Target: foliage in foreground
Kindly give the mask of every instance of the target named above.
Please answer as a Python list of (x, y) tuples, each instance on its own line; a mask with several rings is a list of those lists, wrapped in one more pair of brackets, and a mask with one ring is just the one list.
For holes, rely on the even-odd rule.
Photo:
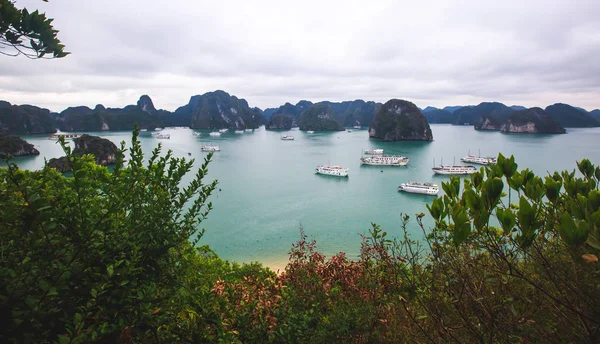
[(194, 248), (203, 233), (198, 226), (211, 208), (207, 200), (217, 183), (203, 184), (210, 154), (188, 186), (179, 185), (193, 163), (160, 154), (157, 148), (145, 167), (136, 131), (127, 165), (121, 148), (114, 172), (94, 164), (92, 156), (76, 157), (67, 152), (75, 173), (69, 179), (48, 168), (38, 172), (22, 171), (13, 166), (0, 170), (1, 261), (0, 316), (4, 325), (0, 333), (0, 342), (43, 342), (76, 343), (97, 341), (130, 343), (219, 342), (263, 343), (268, 342), (388, 342), (598, 342), (600, 327), (600, 269), (598, 265), (600, 216), (599, 169), (586, 160), (577, 164), (582, 177), (566, 171), (541, 178), (526, 170), (518, 171), (513, 158), (500, 157), (496, 166), (484, 170), (461, 182), (457, 177), (442, 185), (446, 195), (434, 200), (428, 210), (435, 222), (434, 229), (425, 231), (421, 221), (424, 213), (415, 217), (426, 238), (418, 242), (407, 236), (408, 216), (402, 218), (401, 232), (393, 240), (375, 224), (363, 239), (359, 258), (351, 261), (342, 252), (326, 260), (304, 233), (292, 248), (285, 272), (278, 276), (257, 264), (240, 266), (223, 261), (207, 247)]
[[(42, 58), (48, 55), (52, 58), (61, 58), (66, 56), (70, 53), (64, 51), (64, 46), (57, 37), (58, 31), (53, 28), (52, 23), (53, 19), (47, 18), (44, 13), (39, 13), (37, 10), (30, 13), (26, 8), (20, 9), (16, 8), (11, 0), (0, 0), (0, 54), (11, 56), (17, 56), (21, 54), (31, 58)], [(10, 48), (8, 52), (5, 49)]]

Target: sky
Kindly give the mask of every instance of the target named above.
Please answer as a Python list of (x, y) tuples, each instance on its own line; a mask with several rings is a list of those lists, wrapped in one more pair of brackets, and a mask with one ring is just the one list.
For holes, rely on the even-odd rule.
[(263, 109), (305, 99), (315, 102), (323, 100), (338, 101), (361, 99), (382, 102), (395, 98), (408, 100), (420, 107), (477, 104), (484, 101), (499, 101), (508, 105), (541, 106), (562, 102), (592, 110), (600, 106), (600, 0), (507, 0), (499, 1), (444, 0), (396, 1), (378, 0), (228, 1), (56, 0), (16, 0), (16, 6), (39, 10), (51, 18), (62, 42), (71, 54), (61, 59), (30, 60), (25, 57), (0, 57), (0, 99), (16, 104), (31, 104), (57, 111), (76, 105), (118, 107), (136, 103), (141, 94), (150, 95), (156, 107), (172, 111), (188, 102), (191, 96), (221, 89)]

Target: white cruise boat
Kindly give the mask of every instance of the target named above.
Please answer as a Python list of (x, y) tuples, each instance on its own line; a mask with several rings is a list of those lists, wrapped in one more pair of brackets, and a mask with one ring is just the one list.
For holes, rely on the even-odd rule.
[(221, 136), (221, 133), (219, 132), (212, 132), (208, 135), (213, 136)]
[(163, 128), (158, 127), (154, 129), (155, 131), (159, 131), (163, 129)]
[(285, 135), (283, 136), (281, 136), (281, 140), (294, 140), (294, 137), (293, 136)]
[(469, 165), (442, 165), (431, 168), (435, 174), (446, 175), (465, 175), (472, 174), (478, 171), (476, 167)]
[(145, 132), (148, 130), (146, 129), (141, 129), (140, 132)]
[(170, 134), (166, 133), (161, 133), (156, 136), (159, 139), (170, 139)]
[(237, 134), (243, 134), (244, 132), (244, 130), (235, 130), (234, 133)]
[(48, 140), (51, 140), (58, 141), (59, 138), (62, 137), (65, 139), (75, 139), (81, 137), (81, 135), (79, 134), (58, 133), (57, 133), (53, 133), (55, 134), (51, 134), (48, 138)]
[(392, 156), (379, 155), (375, 156), (364, 157), (360, 158), (362, 164), (368, 165), (385, 166), (406, 166), (409, 161), (408, 157), (400, 156)]
[(356, 125), (352, 127), (355, 129), (360, 130), (362, 127), (360, 125)]
[(369, 155), (383, 155), (384, 151), (383, 149), (373, 149), (369, 150), (365, 150), (364, 153), (364, 154)]
[(350, 129), (345, 130), (349, 133), (350, 133), (353, 131)]
[(319, 165), (318, 167), (317, 165), (315, 172), (318, 174), (328, 175), (335, 176), (344, 177), (348, 177), (349, 173), (349, 169), (339, 166)]
[(203, 145), (200, 147), (201, 151), (211, 151), (215, 152), (216, 151), (220, 151), (220, 147), (217, 145)]
[(222, 128), (224, 129), (219, 129), (220, 134), (221, 133), (224, 133), (228, 131), (228, 129), (226, 128)]
[(248, 129), (250, 128), (246, 129), (245, 128), (245, 132), (251, 132), (254, 130), (252, 129)]
[(192, 132), (193, 136), (201, 136), (201, 133), (199, 132), (193, 132), (193, 134)]
[(307, 134), (312, 134), (315, 132), (313, 130), (309, 130), (308, 129)]
[(472, 163), (482, 165), (491, 165), (496, 164), (497, 160), (496, 158), (492, 157), (483, 157), (479, 154), (478, 156), (470, 155), (470, 150), (468, 155), (460, 159), (463, 162), (468, 163)]
[(439, 191), (439, 188), (437, 184), (427, 183), (421, 183), (408, 181), (408, 183), (404, 183), (399, 186), (397, 191), (402, 191), (412, 193), (430, 195), (437, 195)]

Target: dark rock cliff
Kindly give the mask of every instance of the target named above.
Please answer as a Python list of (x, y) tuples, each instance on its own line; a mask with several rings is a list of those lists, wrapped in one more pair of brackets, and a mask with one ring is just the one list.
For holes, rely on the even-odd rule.
[(22, 139), (16, 136), (8, 136), (0, 133), (0, 158), (5, 158), (11, 156), (16, 157), (16, 156), (39, 155), (40, 153), (33, 145)]
[(299, 129), (302, 130), (327, 131), (339, 131), (344, 130), (341, 124), (335, 119), (331, 106), (324, 104), (314, 104), (301, 114), (299, 121)]
[[(93, 154), (97, 164), (105, 166), (113, 164), (116, 162), (117, 147), (114, 143), (107, 139), (102, 138), (85, 134), (78, 138), (74, 139), (75, 148), (71, 153), (75, 155)], [(62, 157), (57, 159), (52, 159), (48, 162), (48, 166), (56, 169), (61, 172), (67, 172), (71, 170), (71, 167), (66, 157)]]
[(428, 122), (416, 105), (410, 102), (404, 100), (392, 99), (385, 103), (378, 112), (372, 122), (369, 131), (369, 136), (387, 141), (413, 140), (426, 141), (430, 141), (434, 139)]

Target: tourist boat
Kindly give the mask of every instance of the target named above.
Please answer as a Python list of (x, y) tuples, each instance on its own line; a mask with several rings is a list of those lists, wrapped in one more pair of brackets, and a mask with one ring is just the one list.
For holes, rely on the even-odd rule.
[(224, 133), (228, 131), (228, 129), (226, 128), (222, 128), (224, 129), (219, 129), (220, 134), (221, 133)]
[(235, 130), (235, 134), (243, 134), (244, 132), (244, 130)]
[(318, 174), (328, 175), (335, 176), (344, 177), (348, 177), (349, 173), (349, 169), (339, 166), (319, 165), (318, 167), (317, 165), (315, 172)]
[(362, 127), (360, 125), (356, 125), (352, 127), (355, 129), (360, 130)]
[(154, 129), (155, 131), (159, 131), (163, 129), (163, 128), (158, 127)]
[(397, 191), (402, 191), (412, 193), (430, 195), (437, 195), (439, 191), (439, 188), (437, 184), (427, 183), (421, 183), (408, 181), (408, 183), (404, 183), (399, 186)]
[(366, 150), (365, 149), (364, 154), (369, 155), (381, 155), (385, 152), (384, 151), (383, 149), (372, 149), (370, 150)]
[(141, 129), (140, 132), (145, 132), (148, 130), (146, 129)]
[(201, 136), (201, 133), (199, 132), (193, 132), (192, 134), (195, 136)]
[(406, 166), (409, 161), (408, 157), (400, 156), (394, 156), (376, 155), (378, 156), (360, 157), (361, 164), (369, 165), (384, 166)]
[(472, 174), (478, 171), (476, 167), (469, 165), (442, 165), (431, 168), (435, 174), (446, 175), (465, 175)]
[(283, 135), (282, 137), (281, 135), (281, 140), (294, 140), (294, 137), (292, 136), (287, 135)]
[(307, 134), (312, 134), (315, 132), (313, 130), (309, 130), (308, 129)]
[(349, 133), (353, 131), (351, 129), (347, 129), (348, 134)]
[(219, 132), (212, 132), (208, 135), (213, 136), (221, 136), (221, 133)]
[(159, 133), (161, 134), (157, 135), (157, 138), (160, 139), (170, 139), (170, 134), (166, 133), (162, 134), (164, 133)]
[(496, 158), (492, 157), (483, 157), (479, 154), (478, 156), (470, 155), (470, 150), (468, 155), (460, 159), (463, 162), (468, 163), (472, 163), (482, 165), (491, 165), (496, 164), (497, 160)]
[(216, 151), (220, 151), (220, 147), (217, 145), (203, 145), (200, 147), (201, 151), (210, 151), (214, 152)]
[(252, 129), (245, 129), (246, 132), (251, 132), (254, 130)]
[(48, 138), (48, 140), (57, 140), (61, 137), (63, 137), (65, 139), (71, 139), (80, 138), (81, 136), (80, 134), (76, 134), (58, 133), (53, 133), (55, 134), (51, 134)]

